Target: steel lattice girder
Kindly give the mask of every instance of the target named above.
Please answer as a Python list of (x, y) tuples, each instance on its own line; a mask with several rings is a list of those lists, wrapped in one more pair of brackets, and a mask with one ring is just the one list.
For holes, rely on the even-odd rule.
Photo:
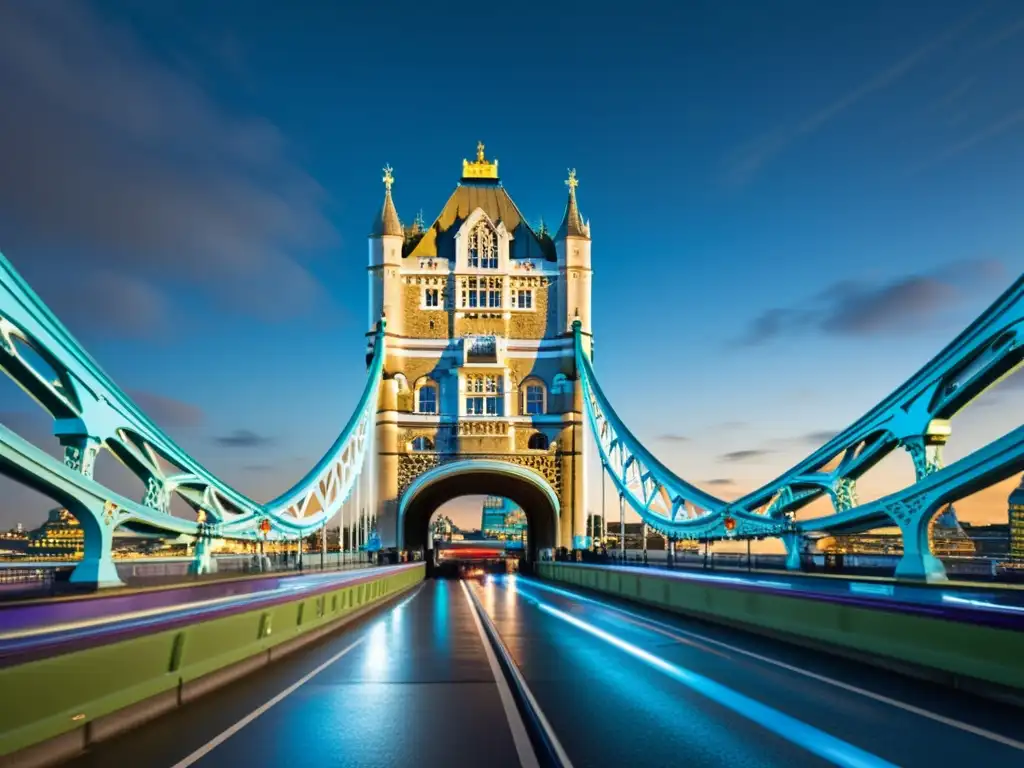
[[(883, 525), (896, 522), (894, 505), (922, 497), (925, 489), (943, 488), (942, 494), (930, 494), (927, 507), (969, 494), (983, 476), (989, 485), (1021, 471), (1020, 458), (1024, 451), (1018, 429), (962, 460), (885, 499), (858, 506), (853, 482), (891, 451), (923, 438), (932, 424), (952, 417), (986, 389), (1015, 371), (1024, 360), (1024, 274), (1007, 291), (924, 367), (864, 416), (779, 477), (734, 502), (725, 502), (703, 491), (669, 471), (630, 433), (604, 397), (582, 343), (581, 324), (574, 323), (577, 370), (582, 381), (584, 404), (604, 464), (618, 492), (650, 527), (678, 538), (719, 537), (729, 535), (768, 535), (786, 530), (827, 531), (877, 521), (884, 500), (892, 509)], [(838, 511), (833, 515), (794, 524), (790, 514), (825, 493), (831, 495)], [(736, 522), (731, 531), (724, 527), (726, 517)], [(826, 468), (838, 458), (835, 468)]]
[(125, 498), (35, 447), (8, 429), (0, 426), (0, 471), (62, 502), (77, 500), (90, 510), (102, 498), (106, 512), (115, 516), (114, 525), (134, 521), (171, 533), (198, 533), (199, 524), (169, 515), (168, 494), (177, 493), (206, 518), (202, 533), (213, 537), (254, 538), (263, 519), (271, 521), (271, 535), (298, 536), (315, 531), (337, 512), (353, 490), (371, 441), (385, 352), (384, 321), (378, 327), (364, 390), (356, 409), (342, 433), (317, 465), (291, 489), (266, 505), (255, 502), (220, 480), (183, 450), (142, 412), (97, 364), (4, 257), (0, 253), (0, 367), (54, 418), (54, 433), (74, 450), (106, 448), (148, 486), (145, 504)]

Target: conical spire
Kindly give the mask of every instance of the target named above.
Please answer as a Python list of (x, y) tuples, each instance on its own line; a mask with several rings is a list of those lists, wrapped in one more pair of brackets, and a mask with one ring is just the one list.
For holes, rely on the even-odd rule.
[(570, 169), (568, 178), (565, 182), (569, 189), (569, 196), (563, 220), (555, 238), (557, 240), (570, 236), (590, 239), (589, 223), (584, 223), (576, 201), (576, 189), (578, 182), (575, 169)]
[(398, 236), (404, 236), (404, 232), (396, 209), (392, 200), (391, 190), (394, 180), (392, 169), (388, 164), (383, 170), (384, 175), (382, 179), (386, 189), (384, 202), (379, 214), (374, 220), (370, 236), (377, 237), (393, 235)]

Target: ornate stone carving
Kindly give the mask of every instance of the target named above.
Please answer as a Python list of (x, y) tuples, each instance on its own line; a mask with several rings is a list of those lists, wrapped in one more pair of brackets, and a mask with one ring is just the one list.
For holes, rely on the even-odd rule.
[(398, 467), (398, 495), (399, 499), (413, 482), (421, 475), (443, 464), (474, 458), (498, 460), (530, 469), (544, 478), (561, 497), (562, 472), (560, 454), (545, 454), (541, 453), (524, 455), (510, 454), (469, 454), (411, 453), (399, 456)]
[(507, 436), (509, 426), (508, 422), (503, 421), (484, 420), (480, 421), (460, 421), (457, 425), (457, 432), (458, 436)]
[(428, 471), (441, 465), (441, 455), (436, 453), (416, 453), (399, 456), (398, 465), (398, 494), (400, 498), (416, 478)]

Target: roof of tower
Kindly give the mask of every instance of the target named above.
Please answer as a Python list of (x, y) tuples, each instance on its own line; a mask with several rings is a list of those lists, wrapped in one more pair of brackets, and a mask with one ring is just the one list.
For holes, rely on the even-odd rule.
[(404, 236), (404, 231), (391, 196), (391, 189), (394, 179), (391, 166), (385, 166), (383, 180), (386, 192), (384, 202), (379, 213), (375, 218), (370, 233), (370, 237), (393, 236)]
[(510, 258), (540, 258), (555, 261), (556, 257), (553, 243), (549, 237), (540, 235), (534, 231), (502, 185), (498, 176), (498, 160), (488, 161), (484, 155), (484, 147), (481, 142), (477, 148), (477, 161), (463, 160), (463, 171), (460, 181), (437, 218), (420, 239), (410, 244), (406, 257), (455, 258), (455, 236), (464, 221), (478, 208), (482, 209), (495, 224), (502, 223), (511, 235)]
[(569, 194), (564, 216), (555, 238), (557, 240), (570, 236), (590, 239), (590, 230), (589, 223), (585, 223), (580, 213), (576, 198), (576, 189), (578, 182), (575, 169), (570, 169), (569, 177), (565, 182), (569, 189)]

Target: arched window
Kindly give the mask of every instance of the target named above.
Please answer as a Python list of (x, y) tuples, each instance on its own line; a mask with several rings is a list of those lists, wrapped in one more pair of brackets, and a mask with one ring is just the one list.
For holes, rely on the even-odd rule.
[(408, 381), (405, 375), (401, 373), (396, 373), (393, 378), (397, 382), (398, 388), (399, 393), (408, 392), (409, 390), (409, 386)]
[(417, 396), (416, 409), (418, 413), (425, 414), (434, 414), (438, 413), (438, 393), (437, 386), (431, 382), (420, 386), (417, 391)]
[(544, 387), (538, 382), (530, 382), (525, 386), (524, 403), (524, 413), (527, 415), (541, 415), (545, 413), (545, 398)]
[(496, 234), (486, 221), (481, 221), (471, 230), (468, 240), (468, 266), (474, 268), (498, 269), (497, 241)]
[(532, 450), (547, 450), (549, 446), (548, 438), (543, 434), (538, 432), (530, 436), (528, 443), (528, 448)]
[(411, 447), (413, 451), (430, 451), (434, 449), (434, 444), (428, 437), (422, 436), (418, 436), (412, 440)]

